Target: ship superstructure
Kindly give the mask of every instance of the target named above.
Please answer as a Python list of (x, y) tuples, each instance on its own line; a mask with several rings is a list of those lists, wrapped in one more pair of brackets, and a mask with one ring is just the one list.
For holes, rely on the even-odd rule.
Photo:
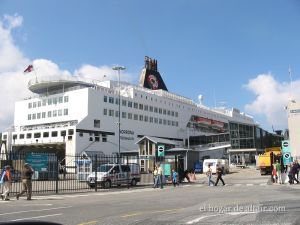
[[(118, 118), (120, 112), (120, 145), (121, 153), (132, 152), (138, 152), (137, 141), (144, 136), (148, 136), (172, 140), (179, 146), (184, 146), (188, 131), (194, 136), (224, 134), (229, 134), (229, 123), (231, 122), (253, 126), (257, 125), (251, 116), (245, 114), (234, 108), (230, 109), (221, 108), (217, 109), (212, 109), (196, 103), (191, 99), (169, 92), (157, 68), (157, 61), (146, 56), (145, 65), (142, 71), (139, 86), (126, 83), (109, 80), (99, 82), (76, 79), (71, 80), (65, 79), (40, 77), (29, 82), (28, 87), (37, 96), (16, 102), (14, 120), (14, 131), (2, 133), (2, 139), (6, 145), (11, 144), (11, 151), (29, 151), (33, 149), (37, 151), (58, 152), (63, 155), (78, 154), (84, 151), (99, 151), (99, 153), (109, 154), (118, 153), (119, 130), (118, 125)], [(121, 110), (119, 111), (119, 100)]]

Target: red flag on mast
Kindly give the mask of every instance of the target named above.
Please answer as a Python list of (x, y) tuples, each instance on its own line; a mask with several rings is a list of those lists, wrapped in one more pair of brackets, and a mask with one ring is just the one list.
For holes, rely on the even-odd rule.
[(24, 73), (29, 73), (33, 71), (34, 70), (33, 65), (29, 65), (24, 71)]

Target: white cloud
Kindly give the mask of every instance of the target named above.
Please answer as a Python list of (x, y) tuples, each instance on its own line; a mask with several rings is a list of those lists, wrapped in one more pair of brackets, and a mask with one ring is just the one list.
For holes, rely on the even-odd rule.
[(251, 113), (253, 115), (264, 115), (269, 126), (273, 126), (276, 128), (282, 129), (287, 128), (287, 114), (285, 108), (288, 102), (292, 95), (292, 99), (299, 99), (300, 97), (300, 81), (294, 81), (292, 84), (292, 91), (291, 93), (290, 83), (287, 82), (281, 83), (276, 80), (272, 74), (259, 74), (256, 78), (249, 80), (248, 84), (244, 86), (249, 90), (254, 93), (256, 97), (253, 102), (245, 106), (246, 111)]
[[(25, 57), (23, 54), (15, 44), (11, 32), (14, 29), (22, 25), (23, 21), (23, 17), (16, 15), (4, 15), (3, 20), (0, 19), (0, 76), (1, 80), (0, 85), (0, 100), (1, 104), (0, 117), (0, 132), (5, 130), (13, 125), (14, 107), (15, 102), (29, 96), (33, 95), (27, 88), (28, 81), (31, 79), (35, 79), (35, 73), (38, 77), (45, 76), (56, 76), (60, 78), (68, 78), (76, 76), (83, 78), (88, 78), (98, 80), (108, 79), (117, 80), (117, 72), (112, 70), (110, 66), (101, 66), (97, 67), (87, 64), (82, 66), (74, 72), (74, 74), (66, 70), (61, 70), (58, 65), (50, 60), (44, 59), (37, 59), (31, 60)], [(32, 62), (35, 71), (29, 74), (24, 75), (23, 71)], [(131, 82), (131, 75), (122, 72), (121, 80)]]

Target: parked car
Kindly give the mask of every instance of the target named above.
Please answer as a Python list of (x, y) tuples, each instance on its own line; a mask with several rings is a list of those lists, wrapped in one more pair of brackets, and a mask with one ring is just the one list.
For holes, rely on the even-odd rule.
[(90, 174), (87, 178), (87, 184), (92, 188), (99, 184), (104, 188), (109, 188), (113, 185), (117, 185), (119, 186), (123, 184), (125, 184), (135, 186), (138, 181), (139, 183), (141, 178), (140, 173), (140, 168), (138, 164), (103, 164), (97, 168), (97, 173), (94, 172)]

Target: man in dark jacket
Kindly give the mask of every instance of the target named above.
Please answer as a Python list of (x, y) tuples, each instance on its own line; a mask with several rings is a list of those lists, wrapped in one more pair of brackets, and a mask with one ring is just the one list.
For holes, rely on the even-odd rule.
[(34, 171), (28, 163), (25, 163), (24, 166), (23, 170), (21, 175), (22, 181), (23, 190), (19, 193), (16, 196), (17, 200), (19, 200), (19, 197), (23, 195), (26, 191), (27, 193), (27, 200), (31, 200), (32, 190), (32, 182), (31, 178)]
[(223, 179), (222, 178), (223, 171), (222, 168), (221, 169), (217, 163), (216, 167), (217, 179), (215, 183), (215, 185), (216, 187), (220, 179), (223, 184), (224, 187), (225, 183)]

